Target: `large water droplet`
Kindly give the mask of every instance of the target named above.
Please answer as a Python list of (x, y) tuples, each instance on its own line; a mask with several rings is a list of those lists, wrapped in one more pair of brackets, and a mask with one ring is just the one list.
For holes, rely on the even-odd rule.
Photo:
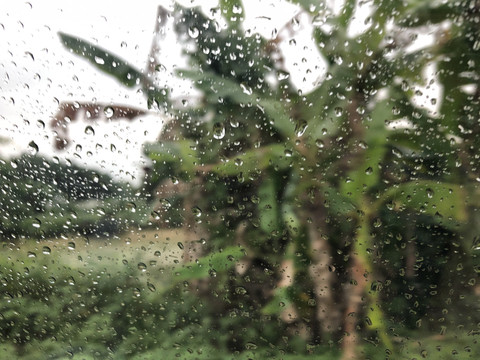
[(323, 148), (325, 145), (323, 140), (319, 139), (318, 138), (315, 142), (316, 146), (319, 148)]
[(35, 155), (38, 153), (39, 149), (38, 145), (33, 141), (31, 141), (28, 145), (28, 150), (30, 154)]
[(114, 116), (114, 111), (113, 107), (109, 106), (108, 106), (104, 108), (104, 113), (107, 118), (112, 118), (113, 114)]
[(84, 132), (86, 133), (84, 134), (91, 135), (95, 135), (95, 132), (92, 126), (91, 127), (90, 125), (86, 127)]
[(194, 206), (192, 209), (192, 213), (193, 213), (195, 217), (201, 217), (202, 213), (202, 211), (198, 206)]
[(214, 124), (213, 129), (213, 137), (216, 139), (222, 139), (225, 135), (225, 128), (223, 124), (218, 122)]
[(199, 36), (199, 32), (198, 28), (194, 27), (191, 27), (188, 29), (188, 33), (191, 38), (195, 39)]
[(296, 125), (295, 128), (295, 133), (297, 137), (301, 137), (305, 132), (308, 126), (308, 123), (304, 120), (299, 120)]
[(33, 222), (32, 225), (35, 228), (40, 228), (41, 226), (41, 222), (40, 220), (36, 218)]
[(426, 189), (427, 197), (429, 198), (433, 198), (434, 194), (434, 193), (433, 189), (429, 188)]

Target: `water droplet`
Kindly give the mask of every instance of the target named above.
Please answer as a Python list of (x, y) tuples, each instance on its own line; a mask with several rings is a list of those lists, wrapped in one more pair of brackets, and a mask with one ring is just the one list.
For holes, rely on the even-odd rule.
[(297, 137), (301, 137), (305, 132), (308, 126), (308, 123), (304, 120), (299, 120), (296, 125), (295, 128), (295, 133)]
[(214, 124), (213, 129), (213, 137), (216, 139), (222, 139), (225, 135), (225, 128), (223, 124), (218, 122)]
[(427, 197), (429, 198), (433, 198), (434, 194), (434, 193), (433, 189), (429, 188), (426, 189)]
[(324, 148), (325, 144), (323, 140), (319, 139), (318, 138), (315, 142), (316, 146), (319, 148)]
[(373, 223), (373, 226), (376, 228), (380, 227), (382, 224), (382, 222), (380, 218), (376, 218)]
[(103, 58), (96, 56), (95, 55), (94, 59), (96, 63), (101, 65), (105, 64), (105, 60)]
[(159, 257), (161, 256), (161, 252), (157, 250), (157, 251), (154, 252), (154, 256)]
[(246, 85), (242, 83), (241, 82), (240, 86), (242, 89), (243, 93), (247, 94), (248, 95), (252, 95), (253, 91), (252, 88), (247, 85)]
[(480, 48), (480, 40), (476, 40), (473, 45), (473, 49), (474, 51), (478, 51)]
[(68, 248), (69, 250), (73, 250), (77, 247), (76, 246), (75, 242), (68, 242)]
[(141, 262), (140, 261), (137, 265), (138, 269), (142, 271), (143, 272), (145, 272), (147, 268), (147, 265), (145, 263)]
[(30, 258), (34, 258), (36, 257), (36, 253), (29, 251), (27, 253), (27, 257)]
[(41, 120), (37, 120), (37, 125), (40, 129), (44, 129), (45, 127), (45, 122)]
[(40, 228), (41, 226), (41, 222), (40, 220), (36, 218), (33, 222), (32, 225), (35, 228)]
[(42, 249), (42, 253), (46, 255), (50, 255), (51, 253), (51, 248), (47, 246), (44, 246)]
[(54, 284), (56, 282), (56, 278), (52, 276), (51, 275), (48, 279), (48, 281), (50, 284)]
[(199, 32), (198, 28), (194, 27), (190, 27), (188, 30), (188, 33), (191, 38), (196, 39), (199, 35), (200, 32)]
[(86, 127), (84, 132), (86, 133), (84, 134), (91, 135), (95, 135), (95, 132), (92, 126), (91, 127), (90, 125)]
[(209, 276), (212, 277), (216, 277), (217, 275), (217, 274), (216, 270), (212, 269), (210, 269), (209, 272)]
[(343, 114), (343, 109), (341, 107), (337, 107), (333, 110), (335, 111), (335, 115), (338, 117), (342, 116)]
[(31, 141), (28, 145), (28, 150), (31, 155), (36, 155), (38, 153), (39, 149), (38, 145), (33, 141)]
[(72, 277), (71, 276), (68, 280), (68, 284), (72, 286), (75, 285), (75, 279)]
[(285, 149), (284, 153), (285, 157), (292, 157), (293, 155), (293, 151), (288, 149)]
[(104, 108), (104, 113), (107, 118), (112, 118), (113, 114), (114, 116), (114, 111), (113, 107), (109, 106), (108, 106)]
[(247, 291), (244, 287), (236, 287), (235, 289), (235, 293), (240, 295), (244, 295), (248, 292)]
[(128, 202), (126, 205), (126, 209), (133, 213), (137, 212), (136, 211), (136, 204), (132, 202)]
[(156, 290), (155, 286), (152, 284), (148, 282), (147, 283), (147, 287), (150, 291), (155, 292)]
[(184, 246), (182, 242), (177, 242), (177, 247), (178, 245), (179, 249), (184, 250)]
[(192, 209), (192, 213), (193, 213), (195, 217), (201, 217), (202, 213), (202, 211), (199, 207), (195, 206)]
[(366, 175), (371, 175), (373, 173), (373, 169), (372, 167), (368, 167), (365, 171)]

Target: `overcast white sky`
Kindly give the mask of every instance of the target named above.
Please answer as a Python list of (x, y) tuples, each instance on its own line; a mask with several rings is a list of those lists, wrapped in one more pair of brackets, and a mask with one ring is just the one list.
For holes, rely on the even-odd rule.
[[(70, 132), (73, 143), (65, 152), (54, 152), (52, 132), (48, 125), (52, 116), (57, 110), (58, 101), (92, 101), (128, 104), (145, 108), (146, 99), (134, 90), (128, 90), (109, 77), (101, 73), (87, 62), (69, 53), (61, 44), (57, 34), (60, 31), (75, 35), (98, 44), (122, 57), (139, 68), (144, 69), (150, 48), (158, 3), (169, 9), (173, 2), (167, 0), (126, 2), (110, 0), (90, 0), (76, 1), (54, 0), (28, 1), (3, 1), (0, 16), (0, 137), (9, 139), (10, 143), (0, 146), (0, 157), (5, 157), (25, 151), (31, 141), (37, 142), (41, 154), (49, 157), (54, 156), (105, 170), (114, 176), (119, 175), (125, 178), (140, 177), (138, 170), (142, 167), (141, 145), (158, 137), (162, 122), (159, 116), (145, 117), (133, 123), (121, 122), (94, 124), (95, 136), (84, 134), (85, 124), (78, 122), (71, 125)], [(325, 73), (324, 64), (311, 41), (308, 20), (302, 14), (298, 31), (295, 36), (296, 45), (289, 43), (289, 34), (283, 34), (286, 40), (282, 45), (286, 58), (286, 65), (295, 84), (305, 92), (311, 89), (316, 80)], [(275, 0), (246, 0), (245, 5), (246, 20), (244, 26), (267, 37), (298, 13), (298, 7)], [(161, 44), (161, 62), (171, 71), (183, 61), (171, 30)], [(192, 92), (188, 85), (175, 82), (176, 96), (188, 96)], [(352, 26), (352, 32), (360, 32), (366, 28), (362, 18)], [(218, 1), (196, 1), (206, 9), (217, 6)], [(195, 0), (182, 2), (188, 4), (195, 4)], [(362, 17), (369, 12), (365, 6)], [(111, 143), (116, 147), (112, 152)], [(337, 0), (334, 4), (338, 9)], [(41, 122), (46, 124), (44, 129)]]

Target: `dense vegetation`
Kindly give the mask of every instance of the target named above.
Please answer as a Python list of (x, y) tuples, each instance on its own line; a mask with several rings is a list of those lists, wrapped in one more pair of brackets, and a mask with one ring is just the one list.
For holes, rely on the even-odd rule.
[[(480, 319), (477, 282), (480, 266), (478, 254), (479, 112), (480, 47), (478, 41), (480, 5), (473, 1), (438, 3), (434, 1), (375, 1), (367, 30), (354, 38), (347, 35), (358, 2), (347, 0), (339, 15), (332, 15), (322, 1), (295, 1), (312, 20), (314, 41), (327, 63), (326, 75), (308, 95), (296, 89), (284, 65), (279, 45), (282, 33), (272, 41), (243, 31), (242, 22), (244, 10), (240, 1), (223, 0), (212, 14), (177, 5), (173, 14), (160, 9), (159, 17), (173, 17), (176, 32), (184, 43), (190, 66), (176, 75), (190, 79), (202, 98), (178, 106), (169, 96), (169, 89), (158, 86), (154, 80), (162, 75), (162, 64), (152, 57), (152, 72), (144, 73), (105, 50), (73, 36), (60, 34), (65, 45), (129, 87), (141, 87), (148, 106), (171, 118), (158, 142), (144, 146), (153, 164), (136, 196), (155, 208), (151, 224), (178, 224), (192, 231), (190, 241), (180, 244), (186, 264), (162, 271), (163, 283), (156, 288), (137, 274), (137, 270), (88, 269), (86, 276), (69, 288), (70, 269), (62, 269), (54, 285), (49, 284), (47, 272), (35, 262), (36, 271), (15, 269), (26, 265), (17, 256), (5, 261), (1, 268), (8, 303), (2, 309), (2, 336), (9, 351), (34, 358), (38, 345), (54, 357), (67, 351), (80, 357), (199, 358), (300, 358), (310, 354), (327, 358), (406, 358), (430, 356), (432, 347), (443, 357), (476, 358)], [(443, 88), (439, 98), (429, 99), (436, 112), (413, 101), (421, 86), (432, 80)], [(433, 44), (411, 51), (412, 38), (428, 32), (437, 34)], [(435, 64), (435, 78), (425, 80), (424, 69)], [(222, 28), (215, 19), (219, 10), (227, 24)], [(46, 308), (55, 305), (56, 324)], [(58, 342), (58, 349), (45, 345), (52, 337)], [(410, 338), (426, 339), (419, 345)]]

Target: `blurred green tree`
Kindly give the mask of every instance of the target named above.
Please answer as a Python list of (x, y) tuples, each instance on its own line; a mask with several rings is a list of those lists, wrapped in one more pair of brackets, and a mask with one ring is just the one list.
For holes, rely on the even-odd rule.
[[(281, 33), (272, 41), (242, 29), (244, 11), (241, 1), (223, 0), (215, 11), (220, 11), (227, 24), (224, 28), (199, 9), (177, 5), (173, 14), (176, 31), (183, 39), (190, 66), (177, 72), (178, 77), (190, 79), (201, 95), (201, 102), (188, 102), (179, 107), (170, 99), (168, 89), (154, 85), (154, 75), (161, 76), (161, 65), (154, 61), (145, 74), (107, 51), (78, 38), (61, 33), (65, 45), (129, 87), (140, 87), (148, 99), (148, 106), (166, 114), (173, 120), (165, 126), (160, 140), (144, 147), (153, 164), (145, 179), (143, 191), (155, 198), (157, 192), (167, 205), (169, 194), (180, 192), (185, 226), (192, 228), (203, 238), (186, 246), (185, 258), (193, 261), (177, 272), (176, 280), (189, 283), (190, 295), (200, 298), (210, 311), (209, 326), (224, 330), (224, 338), (216, 340), (233, 353), (259, 346), (283, 346), (299, 334), (311, 346), (341, 341), (344, 359), (355, 358), (361, 338), (385, 347), (387, 354), (395, 351), (391, 338), (397, 334), (396, 324), (402, 323), (405, 328), (419, 326), (424, 318), (430, 330), (445, 332), (446, 326), (476, 323), (476, 317), (445, 319), (445, 307), (467, 310), (474, 304), (468, 300), (479, 272), (473, 244), (478, 228), (476, 205), (478, 201), (478, 80), (480, 69), (478, 32), (479, 4), (473, 1), (438, 3), (434, 1), (373, 1), (368, 29), (357, 36), (349, 36), (349, 27), (361, 2), (347, 0), (336, 16), (323, 1), (294, 1), (312, 19), (314, 44), (327, 62), (326, 76), (307, 95), (296, 89), (284, 65), (280, 48)], [(427, 66), (436, 66), (435, 83), (443, 88), (439, 98), (429, 100), (438, 110), (434, 112), (413, 101), (421, 86), (429, 86), (423, 72)], [(427, 32), (434, 33), (434, 41), (418, 50), (411, 49), (412, 39)], [(453, 296), (466, 300), (451, 305)], [(165, 10), (160, 9), (159, 16), (167, 17)], [(299, 21), (295, 16), (287, 28)]]

